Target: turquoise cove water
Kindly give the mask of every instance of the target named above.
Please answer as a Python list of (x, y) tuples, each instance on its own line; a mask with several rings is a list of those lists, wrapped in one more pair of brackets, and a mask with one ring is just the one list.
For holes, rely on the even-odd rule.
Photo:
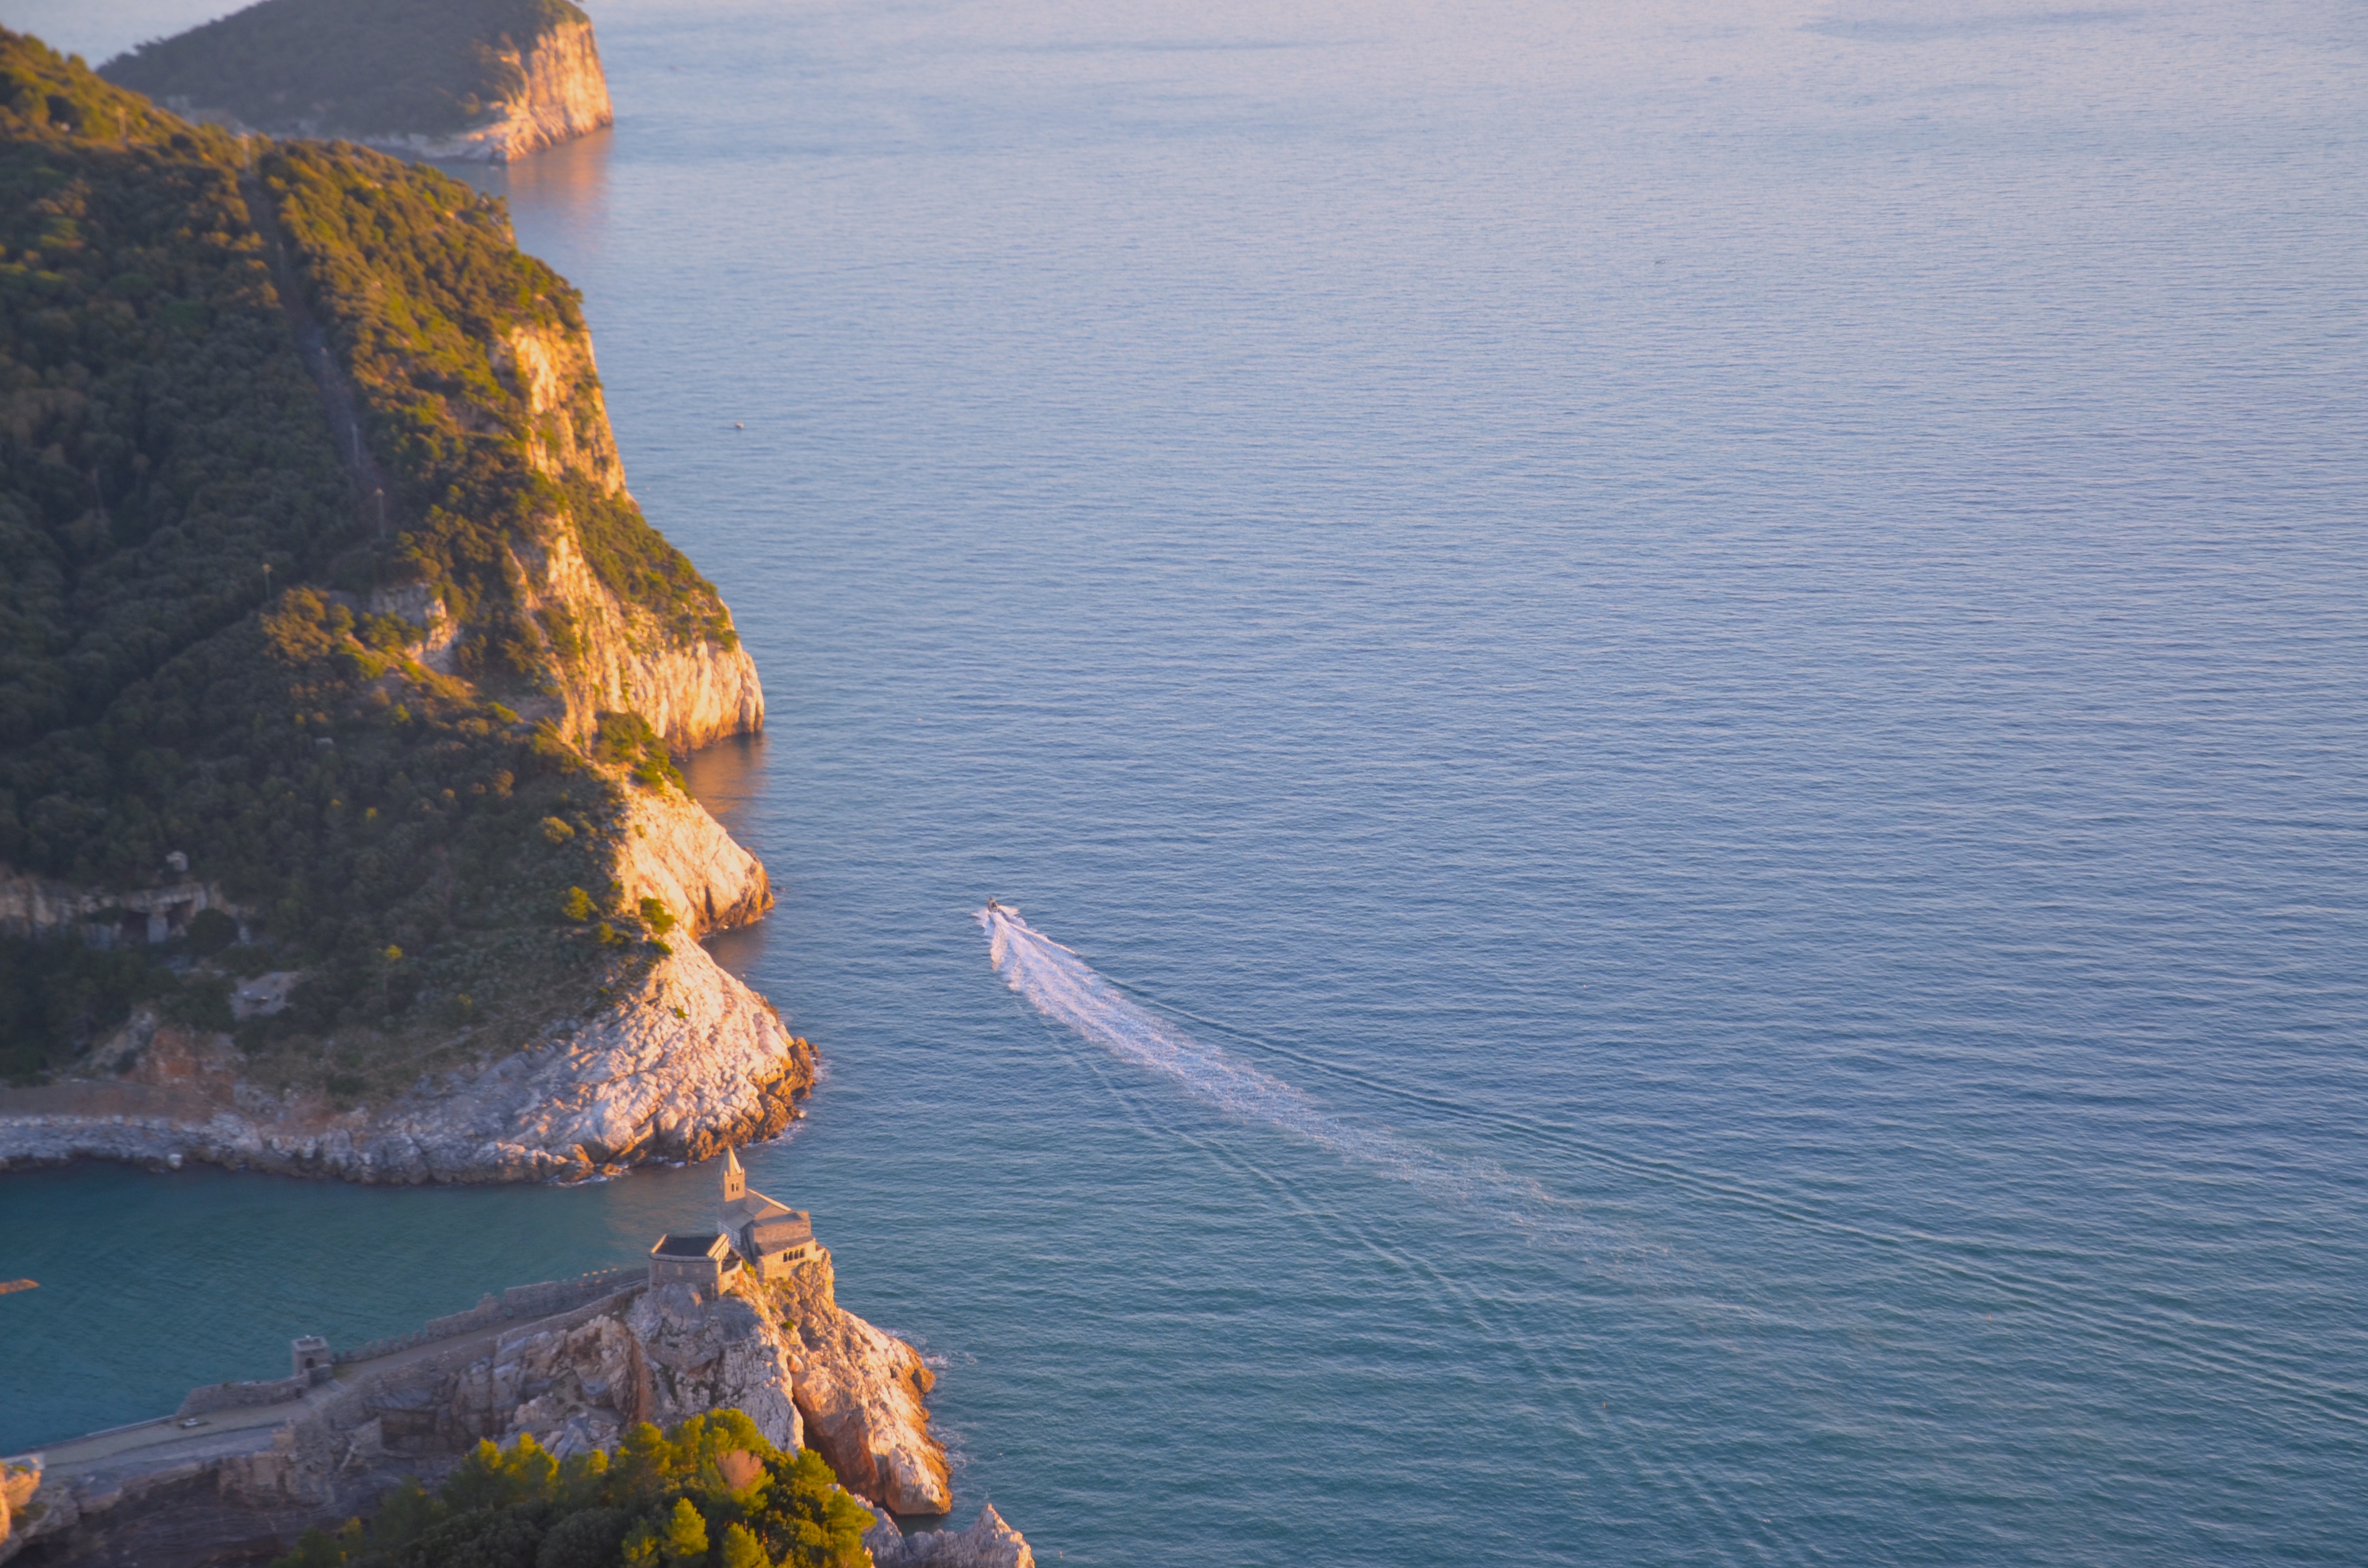
[[(1050, 1562), (1119, 1564), (2358, 1562), (2368, 1537), (2368, 19), (2338, 4), (1419, 6), (613, 2), (594, 9), (620, 117), (613, 132), (477, 178), (509, 196), (522, 242), (582, 286), (634, 492), (725, 592), (768, 683), (768, 734), (697, 758), (694, 781), (773, 870), (780, 910), (716, 944), (825, 1054), (810, 1120), (748, 1160), (756, 1184), (814, 1212), (851, 1307), (927, 1347), (963, 1517), (990, 1497)], [(588, 1188), (394, 1192), (91, 1167), (0, 1178), (0, 1271), (43, 1286), (0, 1301), (0, 1448), (157, 1412), (194, 1381), (276, 1372), (295, 1332), (360, 1340), (516, 1282), (620, 1263), (708, 1204), (709, 1171), (651, 1172)]]

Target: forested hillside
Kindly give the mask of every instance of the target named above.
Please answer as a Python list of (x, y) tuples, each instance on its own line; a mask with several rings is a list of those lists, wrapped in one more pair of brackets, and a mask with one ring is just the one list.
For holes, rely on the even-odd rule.
[[(581, 333), (574, 292), (514, 248), (500, 204), (436, 173), (346, 145), (248, 143), (175, 119), (28, 38), (0, 31), (0, 868), (81, 888), (125, 891), (158, 881), (171, 855), (233, 903), (254, 941), (233, 945), (238, 922), (202, 919), (166, 949), (94, 951), (75, 929), (0, 942), (0, 1073), (20, 1081), (58, 1068), (148, 995), (188, 1020), (227, 1028), (233, 973), (302, 970), (293, 1008), (240, 1028), (255, 1075), (370, 1096), (409, 1080), (466, 1027), (483, 1048), (655, 954), (666, 915), (622, 903), (606, 856), (630, 777), (660, 787), (673, 771), (663, 742), (630, 711), (566, 733), (554, 692), (576, 656), (564, 605), (526, 603), (520, 565), (565, 529), (602, 582), (685, 635), (729, 641), (730, 622), (712, 589), (641, 517), (618, 482), (611, 493), (536, 456), (563, 433), (536, 414), (507, 341), (541, 325)], [(364, 451), (352, 451), (303, 354), (307, 328), (325, 335), (331, 388), (359, 410)]]

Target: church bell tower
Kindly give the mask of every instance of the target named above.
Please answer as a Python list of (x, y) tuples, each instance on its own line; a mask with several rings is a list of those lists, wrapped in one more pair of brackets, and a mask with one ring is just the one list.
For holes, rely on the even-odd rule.
[(745, 1199), (746, 1191), (746, 1171), (736, 1157), (736, 1152), (727, 1147), (726, 1157), (722, 1175), (723, 1200), (727, 1205)]

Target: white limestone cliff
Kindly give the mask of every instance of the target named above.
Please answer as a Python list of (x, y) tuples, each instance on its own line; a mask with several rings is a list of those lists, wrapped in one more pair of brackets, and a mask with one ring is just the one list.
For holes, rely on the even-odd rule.
[(696, 801), (670, 789), (661, 791), (634, 790), (620, 829), (613, 875), (630, 903), (647, 896), (659, 897), (692, 936), (744, 925), (762, 915), (774, 903), (768, 875), (761, 862), (741, 846)]
[[(601, 580), (586, 555), (575, 524), (555, 513), (513, 537), (507, 551), (518, 598), (551, 658), (553, 694), (520, 705), (530, 717), (552, 720), (573, 743), (588, 742), (602, 712), (637, 712), (678, 753), (762, 729), (765, 710), (761, 685), (753, 659), (723, 620), (723, 635), (687, 634), (655, 608), (622, 599)], [(495, 369), (513, 382), (529, 410), (529, 455), (536, 470), (558, 483), (584, 483), (602, 497), (631, 501), (602, 396), (589, 334), (520, 327), (490, 346)], [(438, 674), (454, 675), (460, 632), (442, 600), (422, 585), (398, 585), (377, 591), (369, 608), (407, 620), (419, 630), (409, 654)]]
[[(764, 722), (763, 695), (753, 660), (737, 640), (681, 635), (649, 607), (622, 601), (603, 584), (587, 562), (574, 528), (555, 517), (513, 551), (526, 608), (543, 622), (566, 626), (575, 646), (556, 651), (562, 727), (575, 741), (589, 737), (602, 711), (638, 712), (677, 751), (695, 749), (724, 736), (755, 733)], [(602, 396), (589, 334), (520, 327), (492, 346), (494, 363), (522, 393), (530, 413), (529, 456), (538, 471), (556, 482), (584, 482), (604, 497), (631, 500)]]
[(460, 132), (444, 136), (378, 134), (361, 138), (370, 144), (416, 156), (453, 161), (505, 163), (613, 125), (614, 115), (590, 22), (562, 21), (522, 51), (514, 46), (496, 49), (497, 57), (514, 69), (516, 86), (509, 95), (489, 106), (485, 117)]
[(529, 1047), (474, 1070), (426, 1082), (390, 1105), (339, 1111), (313, 1096), (266, 1096), (237, 1079), (239, 1059), (228, 1040), (147, 1022), (149, 1067), (129, 1078), (73, 1082), (0, 1093), (0, 1162), (94, 1157), (176, 1165), (187, 1160), (377, 1183), (470, 1182), (579, 1176), (638, 1162), (707, 1158), (723, 1147), (778, 1134), (796, 1115), (794, 1098), (813, 1084), (813, 1048), (789, 1032), (770, 1006), (693, 943), (683, 943), (625, 992), (581, 1017), (557, 1019)]

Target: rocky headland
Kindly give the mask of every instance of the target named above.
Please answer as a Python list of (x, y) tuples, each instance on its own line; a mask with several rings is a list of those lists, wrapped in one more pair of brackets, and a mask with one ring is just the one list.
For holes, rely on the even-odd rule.
[(416, 157), (503, 163), (610, 126), (614, 116), (589, 17), (564, 0), (416, 0), (399, 8), (350, 0), (267, 0), (183, 34), (142, 45), (101, 67), (102, 75), (191, 118), (271, 135), (342, 137)]
[[(640, 514), (610, 431), (590, 337), (572, 288), (515, 246), (500, 206), (432, 171), (350, 146), (241, 142), (176, 119), (24, 37), (0, 32), (0, 176), (54, 192), (0, 234), (0, 365), (19, 424), (0, 437), (0, 1163), (91, 1156), (170, 1165), (192, 1160), (378, 1182), (552, 1179), (707, 1153), (782, 1131), (814, 1078), (814, 1055), (765, 999), (713, 963), (697, 938), (762, 916), (774, 902), (767, 869), (686, 791), (677, 756), (763, 726), (763, 686), (718, 593)], [(494, 59), (491, 80), (524, 84), (503, 114), (560, 124), (598, 84), (587, 21), (559, 0), (430, 0), (403, 24)], [(119, 77), (234, 56), (273, 70), (333, 37), (358, 50), (392, 12), (337, 0), (275, 0), (136, 55)], [(165, 392), (194, 425), (114, 417)]]
[(799, 1114), (795, 1102), (814, 1083), (813, 1048), (784, 1027), (767, 1002), (689, 943), (644, 971), (631, 991), (587, 1017), (553, 1021), (541, 1040), (481, 1067), (439, 1074), (387, 1104), (341, 1108), (317, 1090), (270, 1092), (243, 1079), (244, 1061), (230, 1036), (163, 1022), (145, 1010), (95, 1055), (93, 1066), (104, 1072), (120, 1052), (131, 1060), (122, 1076), (77, 1078), (0, 1092), (0, 1165), (89, 1157), (176, 1167), (188, 1160), (287, 1174), (381, 1183), (464, 1182), (580, 1178), (645, 1162), (704, 1159), (723, 1146), (773, 1137)]
[(483, 1439), (507, 1445), (528, 1434), (557, 1458), (616, 1447), (628, 1428), (734, 1407), (783, 1451), (814, 1446), (847, 1490), (883, 1513), (865, 1542), (880, 1567), (1024, 1568), (1034, 1561), (1023, 1539), (989, 1508), (967, 1531), (904, 1535), (887, 1514), (941, 1515), (951, 1506), (945, 1459), (919, 1402), (929, 1378), (913, 1349), (837, 1305), (827, 1254), (787, 1281), (759, 1282), (745, 1270), (719, 1289), (650, 1281), (635, 1269), (512, 1290), (409, 1336), (333, 1353), (318, 1341), (297, 1342), (298, 1368), (284, 1380), (195, 1389), (172, 1417), (53, 1445), (5, 1461), (0, 1482), (1, 1562), (23, 1552), (26, 1564), (133, 1563), (157, 1568), (263, 1558), (288, 1548), (304, 1528), (338, 1524), (408, 1476), (435, 1481)]

